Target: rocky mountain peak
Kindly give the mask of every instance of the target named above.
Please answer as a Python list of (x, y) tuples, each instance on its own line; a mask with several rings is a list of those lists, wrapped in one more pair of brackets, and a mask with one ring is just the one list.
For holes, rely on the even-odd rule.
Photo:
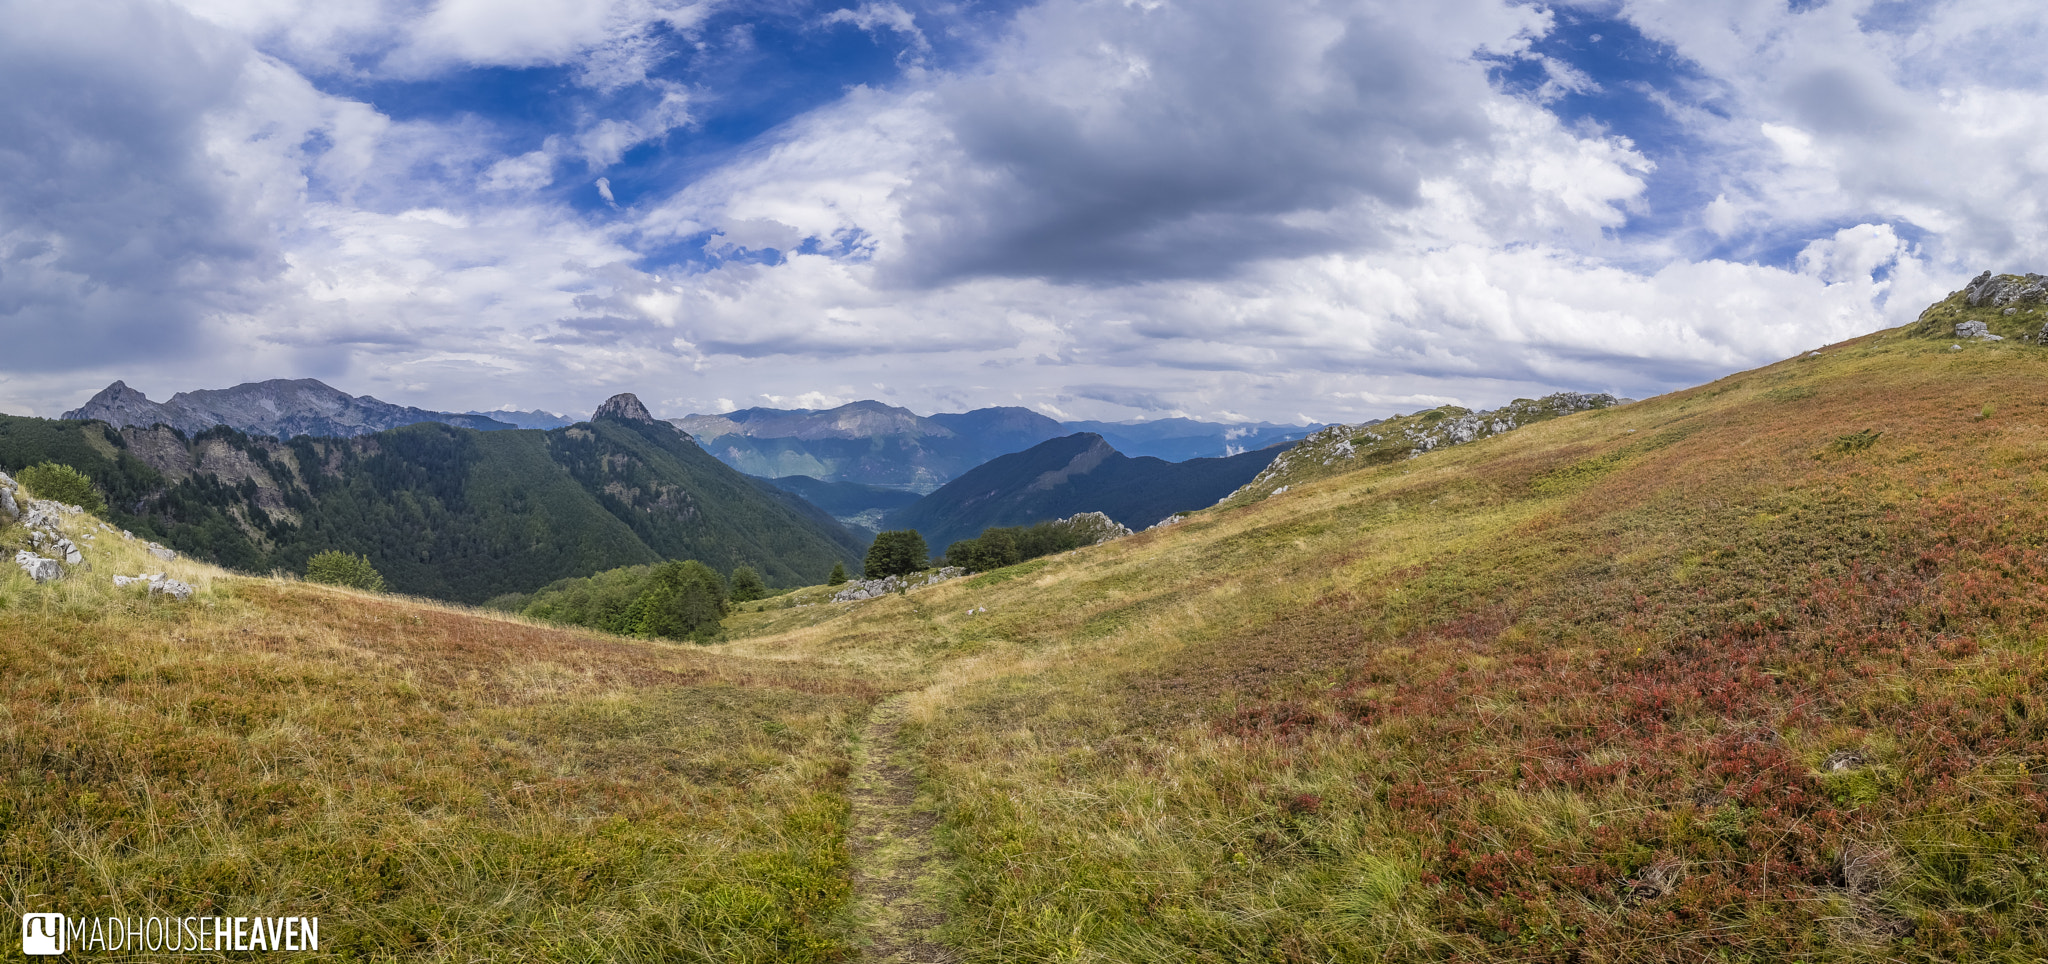
[(609, 418), (614, 420), (651, 423), (657, 421), (633, 393), (620, 393), (606, 400), (594, 413), (593, 419)]

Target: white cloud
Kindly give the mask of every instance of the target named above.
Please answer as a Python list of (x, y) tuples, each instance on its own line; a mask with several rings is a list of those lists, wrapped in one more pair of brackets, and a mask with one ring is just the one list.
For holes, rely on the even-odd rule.
[(916, 25), (914, 15), (896, 3), (878, 3), (869, 0), (856, 8), (842, 8), (829, 13), (822, 21), (826, 25), (849, 24), (872, 34), (887, 30), (901, 35), (910, 45), (905, 55), (912, 60), (918, 59), (917, 55), (928, 54), (931, 50), (931, 45), (921, 29)]
[[(520, 23), (491, 23), (478, 3), (347, 5), (187, 0), (196, 17), (144, 0), (81, 0), (85, 9), (0, 4), (0, 408), (53, 414), (118, 376), (156, 392), (306, 374), (416, 404), (466, 409), (518, 386), (517, 407), (585, 410), (619, 389), (702, 411), (731, 411), (735, 397), (822, 408), (876, 392), (921, 411), (1002, 401), (1082, 419), (1154, 412), (1353, 420), (1453, 400), (1480, 406), (1568, 387), (1646, 395), (1907, 319), (1979, 267), (2040, 267), (2048, 101), (2033, 65), (1996, 77), (1963, 50), (2005, 49), (2032, 9), (1968, 4), (1932, 8), (1910, 29), (1866, 27), (1872, 5), (1840, 1), (1793, 14), (1779, 5), (1629, 5), (1623, 11), (1698, 67), (1715, 109), (1665, 100), (1697, 142), (1702, 192), (1670, 234), (1629, 233), (1661, 173), (1635, 143), (1554, 117), (1544, 101), (1598, 84), (1567, 62), (1545, 62), (1547, 86), (1528, 99), (1496, 91), (1477, 52), (1520, 57), (1549, 21), (1536, 7), (1483, 0), (1440, 3), (1053, 0), (1021, 12), (973, 65), (909, 71), (896, 87), (860, 88), (755, 140), (686, 184), (634, 182), (627, 214), (591, 218), (546, 199), (561, 164), (580, 165), (608, 204), (625, 154), (689, 126), (700, 95), (649, 78), (669, 49), (649, 38), (699, 28), (709, 4), (532, 3)], [(397, 122), (368, 104), (320, 92), (299, 70), (430, 79), (451, 65), (564, 65), (589, 89), (646, 88), (632, 112), (576, 117), (541, 142), (509, 150), (475, 118)], [(923, 39), (919, 12), (871, 2), (827, 21)], [(650, 271), (643, 253), (701, 241), (709, 260)], [(1799, 252), (1782, 266), (1744, 262), (1743, 245)]]

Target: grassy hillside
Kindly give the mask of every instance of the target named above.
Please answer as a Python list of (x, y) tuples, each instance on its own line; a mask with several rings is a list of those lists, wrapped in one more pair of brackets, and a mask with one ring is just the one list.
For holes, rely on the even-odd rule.
[[(318, 915), (323, 959), (845, 961), (847, 742), (879, 691), (861, 674), (755, 661), (523, 623), (405, 599), (231, 575), (196, 562), (171, 563), (170, 574), (200, 587), (193, 601), (174, 604), (112, 587), (109, 574), (163, 569), (134, 542), (70, 521), (92, 567), (51, 585), (33, 585), (10, 564), (0, 574), (0, 900), (12, 914), (50, 910), (93, 916)], [(0, 527), (10, 557), (21, 530)]]
[(220, 428), (187, 439), (167, 429), (111, 429), (96, 422), (61, 422), (0, 416), (0, 470), (14, 470), (47, 459), (75, 466), (105, 488), (116, 524), (243, 572), (301, 571), (307, 558), (328, 548), (367, 555), (395, 590), (473, 603), (509, 592), (530, 592), (559, 579), (673, 558), (701, 560), (721, 572), (749, 564), (783, 587), (821, 581), (835, 563), (856, 563), (864, 545), (823, 512), (773, 487), (755, 483), (719, 463), (666, 424), (600, 420), (559, 430), (478, 432), (428, 422), (352, 439), (296, 438), (284, 443)]
[(9, 907), (37, 910), (44, 894), (102, 914), (305, 906), (342, 936), (334, 956), (452, 959), (1131, 961), (2034, 961), (2048, 941), (2048, 478), (2048, 348), (1888, 333), (1630, 406), (1582, 412), (1198, 513), (1182, 524), (906, 593), (839, 605), (822, 586), (743, 606), (716, 647), (677, 647), (562, 631), (395, 599), (181, 569), (203, 591), (177, 607), (97, 588), (126, 558), (51, 587), (0, 575), (0, 840)]
[(1285, 494), (1095, 548), (851, 607), (764, 607), (730, 621), (734, 653), (873, 670), (909, 689), (905, 729), (948, 862), (934, 896), (950, 917), (938, 933), (968, 960), (2031, 960), (2048, 941), (2048, 561), (2045, 551), (2048, 352), (2015, 343), (1965, 345), (1894, 335), (1873, 337), (1636, 405), (1567, 416), (1470, 444), (1295, 486)]

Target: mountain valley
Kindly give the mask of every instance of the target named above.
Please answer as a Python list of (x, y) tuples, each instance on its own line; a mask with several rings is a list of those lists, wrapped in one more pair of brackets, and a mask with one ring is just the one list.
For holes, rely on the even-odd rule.
[[(670, 643), (547, 626), (478, 610), (160, 560), (102, 520), (23, 499), (83, 554), (49, 582), (12, 567), (0, 574), (0, 744), (18, 893), (97, 893), (137, 914), (311, 907), (348, 955), (419, 959), (873, 961), (2027, 961), (2048, 943), (2048, 560), (2043, 375), (2048, 291), (2007, 275), (1952, 296), (1916, 321), (1641, 402), (1565, 393), (1485, 412), (1439, 409), (1328, 430), (1251, 465), (1225, 499), (1164, 526), (976, 574), (938, 573), (851, 602), (806, 569), (799, 588), (735, 606), (709, 644)], [(588, 507), (554, 532), (625, 532), (665, 557), (712, 508), (680, 471), (792, 511), (624, 396), (567, 430), (474, 432), (428, 423), (350, 439), (260, 440), (13, 418), (0, 424), (0, 462), (30, 449), (86, 464), (114, 505), (131, 504), (178, 455), (227, 479), (242, 462), (291, 466), (181, 490), (190, 512), (240, 530), (253, 505), (302, 522), (361, 517), (434, 553), (452, 505), (521, 504), (528, 512), (458, 539), (540, 538), (550, 499)], [(1005, 469), (989, 500), (1052, 490), (1129, 458), (1086, 433), (989, 461)], [(111, 578), (162, 570), (194, 590), (181, 602)], [(0, 549), (34, 552), (27, 529), (0, 518)], [(220, 860), (222, 850), (276, 855), (265, 863)]]

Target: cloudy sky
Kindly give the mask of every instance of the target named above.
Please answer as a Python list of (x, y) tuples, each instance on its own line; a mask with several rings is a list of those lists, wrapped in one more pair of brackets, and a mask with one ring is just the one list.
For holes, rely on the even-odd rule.
[(438, 409), (536, 407), (585, 413), (610, 392), (634, 391), (663, 415), (877, 398), (925, 412), (1022, 403), (1058, 417), (1356, 420), (1450, 401), (1481, 406), (1566, 388), (1652, 395), (1908, 319), (1979, 270), (2048, 270), (2048, 60), (2039, 0), (1681, 0), (1538, 4), (1479, 0), (1044, 0), (1037, 2), (822, 0), (0, 0), (0, 411), (55, 416), (118, 377), (151, 396), (275, 377), (317, 377), (347, 391)]

